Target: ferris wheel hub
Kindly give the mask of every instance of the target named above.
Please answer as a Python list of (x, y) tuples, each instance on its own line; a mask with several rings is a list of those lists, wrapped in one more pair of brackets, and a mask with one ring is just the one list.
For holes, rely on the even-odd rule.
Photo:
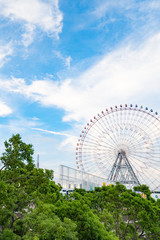
[(122, 149), (117, 153), (119, 154), (123, 154), (125, 157), (126, 153), (123, 149)]

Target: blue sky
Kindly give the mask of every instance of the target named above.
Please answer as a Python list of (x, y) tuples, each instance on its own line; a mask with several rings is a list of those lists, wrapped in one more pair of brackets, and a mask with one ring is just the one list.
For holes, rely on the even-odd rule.
[(24, 141), (33, 144), (35, 151), (35, 157), (40, 154), (40, 167), (53, 169), (56, 171), (59, 164), (75, 167), (75, 148), (77, 140), (83, 126), (86, 122), (100, 111), (110, 106), (127, 103), (135, 103), (153, 108), (158, 112), (160, 108), (160, 2), (152, 0), (137, 1), (133, 0), (112, 1), (108, 0), (80, 0), (0, 0), (0, 110), (0, 135), (1, 153), (3, 149), (3, 142), (13, 134), (20, 133)]

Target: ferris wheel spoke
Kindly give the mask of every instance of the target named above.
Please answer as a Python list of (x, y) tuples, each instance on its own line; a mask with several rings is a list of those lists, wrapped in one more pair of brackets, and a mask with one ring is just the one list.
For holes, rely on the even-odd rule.
[[(146, 159), (147, 162), (151, 157), (151, 155), (150, 157), (148, 153), (148, 156), (144, 156), (136, 154), (131, 154), (134, 155), (134, 156), (142, 159)], [(153, 158), (151, 159), (153, 163), (154, 162), (159, 162), (159, 158), (158, 158), (154, 156), (154, 160)]]
[(135, 169), (137, 165), (137, 168), (145, 166), (146, 168), (145, 162), (140, 159), (133, 157), (130, 156), (129, 158), (129, 162), (130, 161), (132, 166), (133, 166)]
[[(96, 136), (95, 137), (95, 133), (93, 136), (93, 133), (90, 133), (90, 138), (93, 138), (95, 140), (100, 141), (100, 139), (101, 137), (99, 136), (103, 136), (104, 135), (103, 131), (102, 133), (100, 133), (98, 131), (99, 137)], [(116, 144), (115, 143), (115, 142), (113, 138), (108, 134), (108, 137), (109, 135), (111, 142), (112, 140), (112, 144)], [(115, 145), (113, 145), (113, 146), (114, 146)]]
[(86, 148), (84, 145), (83, 150), (83, 152), (88, 150), (89, 151), (95, 150), (96, 149), (98, 151), (102, 151), (102, 150), (107, 152), (108, 151), (112, 151), (113, 149), (113, 147), (109, 147), (109, 145), (107, 149), (106, 146), (101, 145), (97, 144), (97, 146), (88, 145)]
[(147, 113), (143, 114), (145, 112), (137, 110), (136, 111), (137, 115), (136, 113), (136, 119), (134, 121), (139, 129), (140, 128), (142, 127), (142, 123), (143, 125), (145, 121), (146, 123), (146, 114)]
[(132, 125), (130, 126), (132, 126), (136, 123), (137, 126), (137, 121), (139, 118), (139, 114), (137, 113), (139, 113), (136, 108), (132, 108), (130, 112), (130, 118), (128, 122)]
[(138, 146), (139, 146), (145, 142), (140, 142), (139, 140), (141, 139), (127, 138), (129, 139), (125, 138), (127, 139), (122, 139), (122, 142), (128, 144), (131, 150), (132, 146), (134, 148)]
[[(141, 166), (137, 167), (138, 163), (137, 165), (133, 165), (132, 163), (132, 165), (134, 169), (134, 171), (139, 173), (139, 176), (141, 176), (142, 179), (143, 175), (142, 177), (141, 175), (143, 174), (141, 173), (145, 171), (146, 175), (146, 178), (151, 177), (149, 175), (151, 174), (148, 175), (147, 171), (148, 167), (144, 167), (143, 165), (143, 167)], [(140, 170), (137, 169), (140, 168)]]
[[(130, 157), (131, 163), (133, 168), (137, 171), (142, 172), (144, 168), (146, 171), (149, 167), (149, 164), (145, 162), (141, 161), (143, 160), (137, 159)], [(141, 170), (138, 170), (139, 169)]]
[(105, 136), (103, 137), (107, 138), (107, 136), (110, 138), (115, 145), (117, 144), (115, 132), (113, 131), (109, 131), (111, 132), (106, 132)]
[[(142, 184), (144, 182), (148, 182), (148, 186), (149, 184), (152, 191), (154, 185), (154, 188), (157, 184), (155, 186), (155, 182), (158, 180), (154, 178), (149, 174), (151, 173), (147, 173), (145, 170), (142, 175), (141, 173), (139, 176), (139, 179), (140, 177)], [(159, 183), (158, 181), (157, 183)]]
[[(87, 159), (85, 157), (84, 162), (87, 160), (86, 165), (88, 164), (91, 165), (89, 164), (100, 162), (98, 163), (105, 162), (103, 161), (107, 158), (100, 157), (102, 158), (96, 157), (96, 161), (94, 161), (90, 159), (89, 160)], [(110, 167), (114, 161), (114, 159), (113, 158), (110, 164), (109, 162)], [(99, 160), (99, 161), (98, 162), (98, 160)]]
[(159, 152), (155, 153), (157, 152), (152, 151), (148, 151), (144, 152), (140, 151), (141, 152), (136, 151), (132, 152), (132, 156), (133, 155), (137, 154), (135, 155), (140, 154), (140, 156), (143, 155), (143, 156), (147, 156), (151, 158), (154, 158), (159, 159)]
[(109, 116), (111, 120), (110, 123), (111, 121), (111, 127), (113, 132), (114, 132), (116, 136), (115, 135), (116, 138), (119, 137), (119, 129), (122, 129), (120, 124), (119, 123), (118, 112), (116, 111), (117, 112), (113, 112), (112, 116), (113, 114), (113, 119), (111, 118), (111, 114), (109, 114)]
[(98, 166), (98, 164), (92, 164), (92, 163), (88, 166), (87, 167), (88, 171), (91, 172), (89, 171), (94, 169), (96, 172), (101, 172), (101, 170)]
[[(114, 127), (112, 122), (109, 121), (110, 114), (106, 115), (105, 114), (104, 119), (102, 117), (101, 119), (102, 124), (103, 123), (106, 128), (108, 126), (106, 125), (107, 123), (110, 128), (111, 133), (109, 134), (112, 134), (114, 139), (116, 139), (116, 135), (114, 130), (113, 132)], [(113, 140), (115, 143), (116, 145), (116, 142), (117, 141)], [(107, 117), (108, 115), (108, 119)]]
[[(127, 135), (126, 133), (126, 137), (123, 139), (127, 140), (127, 136), (129, 136), (131, 141), (134, 142), (132, 141), (136, 142), (142, 139), (146, 139), (146, 133), (144, 133), (144, 132), (140, 134), (140, 132), (143, 130), (136, 128), (138, 127), (134, 127), (134, 124), (131, 129), (133, 131), (129, 134), (131, 135)], [(147, 139), (148, 141), (148, 138)]]

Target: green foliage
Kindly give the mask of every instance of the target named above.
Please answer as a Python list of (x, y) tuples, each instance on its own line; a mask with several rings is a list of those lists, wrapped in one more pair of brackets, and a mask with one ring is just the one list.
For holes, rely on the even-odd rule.
[(19, 240), (19, 236), (23, 236), (25, 232), (24, 223), (22, 220), (24, 216), (29, 214), (39, 201), (42, 200), (45, 202), (50, 202), (55, 203), (61, 196), (60, 192), (61, 188), (60, 186), (56, 185), (54, 181), (52, 181), (53, 177), (53, 171), (49, 170), (37, 169), (34, 167), (32, 155), (33, 155), (33, 149), (31, 144), (27, 144), (23, 143), (19, 134), (11, 136), (13, 137), (5, 142), (5, 151), (2, 155), (1, 160), (4, 165), (1, 169), (0, 174), (0, 223), (1, 235), (2, 239), (8, 238), (6, 237), (12, 234), (14, 236), (9, 239), (15, 239), (16, 233)]
[(51, 204), (44, 204), (42, 203), (34, 209), (30, 214), (25, 216), (23, 220), (26, 233), (23, 238), (24, 240), (29, 239), (34, 239), (35, 237), (40, 240), (46, 240), (44, 239), (53, 240), (51, 239), (77, 240), (76, 224), (71, 221), (70, 219), (66, 218), (62, 221), (59, 218), (59, 217), (54, 214), (55, 207)]
[[(108, 211), (104, 213), (106, 214), (110, 213), (112, 217), (111, 220), (108, 215), (107, 226), (111, 227), (115, 232), (117, 236), (121, 239), (139, 239), (143, 238), (152, 239), (160, 239), (160, 210), (156, 203), (151, 199), (149, 195), (149, 191), (148, 187), (143, 185), (142, 188), (137, 188), (143, 190), (150, 200), (144, 198), (138, 193), (133, 192), (125, 188), (124, 186), (117, 183), (118, 184), (100, 188), (96, 188), (92, 193), (91, 203), (91, 207), (95, 209), (97, 214), (105, 224), (104, 217), (102, 214), (105, 211)], [(86, 199), (86, 203), (88, 202), (88, 198), (86, 193), (84, 200)], [(109, 218), (110, 220), (110, 225), (109, 222)]]
[(104, 209), (101, 213), (101, 211), (97, 213), (99, 217), (101, 222), (104, 223), (104, 226), (107, 231), (112, 231), (114, 228), (114, 220), (112, 214), (106, 209)]
[(13, 231), (9, 229), (5, 229), (4, 231), (0, 233), (0, 240), (20, 240), (21, 239), (19, 235), (18, 237), (14, 232), (13, 234)]
[(33, 148), (31, 144), (27, 144), (23, 142), (22, 142), (21, 138), (19, 134), (15, 134), (17, 135), (13, 135), (9, 140), (4, 142), (5, 148), (5, 152), (3, 153), (1, 158), (0, 158), (5, 167), (5, 169), (11, 169), (22, 168), (26, 165), (27, 168), (33, 168), (33, 160), (32, 156), (34, 152)]
[(138, 191), (145, 194), (147, 197), (147, 199), (151, 199), (150, 195), (151, 197), (151, 192), (148, 186), (144, 185), (139, 185), (141, 186), (135, 186), (134, 189), (136, 191)]
[(56, 213), (62, 220), (67, 216), (73, 221), (76, 223), (77, 227), (78, 235), (78, 239), (81, 240), (88, 240), (109, 239), (107, 240), (113, 239), (117, 239), (113, 233), (109, 232), (105, 229), (104, 224), (101, 223), (99, 217), (96, 215), (94, 213), (89, 207), (82, 199), (78, 200), (73, 200), (73, 196), (75, 196), (75, 194), (71, 195), (70, 194), (70, 199), (69, 199), (62, 204), (61, 204), (60, 200), (56, 205), (57, 209), (56, 208)]
[[(26, 240), (50, 240), (54, 239), (63, 240), (119, 240), (117, 239), (130, 240), (146, 239), (153, 240), (160, 240), (160, 200), (155, 201), (151, 197), (151, 193), (148, 187), (144, 185), (139, 186), (134, 188), (135, 191), (129, 190), (124, 186), (118, 183), (115, 185), (99, 187), (94, 190), (88, 192), (82, 189), (77, 189), (71, 194), (63, 197), (61, 193), (61, 186), (56, 184), (53, 180), (53, 170), (36, 169), (33, 162), (33, 149), (32, 145), (23, 143), (19, 134), (13, 136), (7, 141), (5, 141), (5, 151), (0, 159), (4, 165), (0, 171), (0, 240), (17, 240), (21, 239)], [(140, 193), (146, 194), (147, 198), (143, 198)]]
[(17, 197), (15, 193), (15, 189), (13, 185), (10, 185), (2, 181), (0, 181), (0, 225), (2, 229), (3, 229), (10, 226), (10, 220), (13, 214), (13, 211), (15, 207), (15, 202), (17, 201)]

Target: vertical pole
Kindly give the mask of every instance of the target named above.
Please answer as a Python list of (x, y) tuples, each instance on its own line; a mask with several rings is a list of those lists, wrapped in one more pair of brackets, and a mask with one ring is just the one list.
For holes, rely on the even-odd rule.
[(39, 154), (37, 154), (37, 165), (36, 163), (37, 167), (36, 165), (37, 169), (39, 169)]

